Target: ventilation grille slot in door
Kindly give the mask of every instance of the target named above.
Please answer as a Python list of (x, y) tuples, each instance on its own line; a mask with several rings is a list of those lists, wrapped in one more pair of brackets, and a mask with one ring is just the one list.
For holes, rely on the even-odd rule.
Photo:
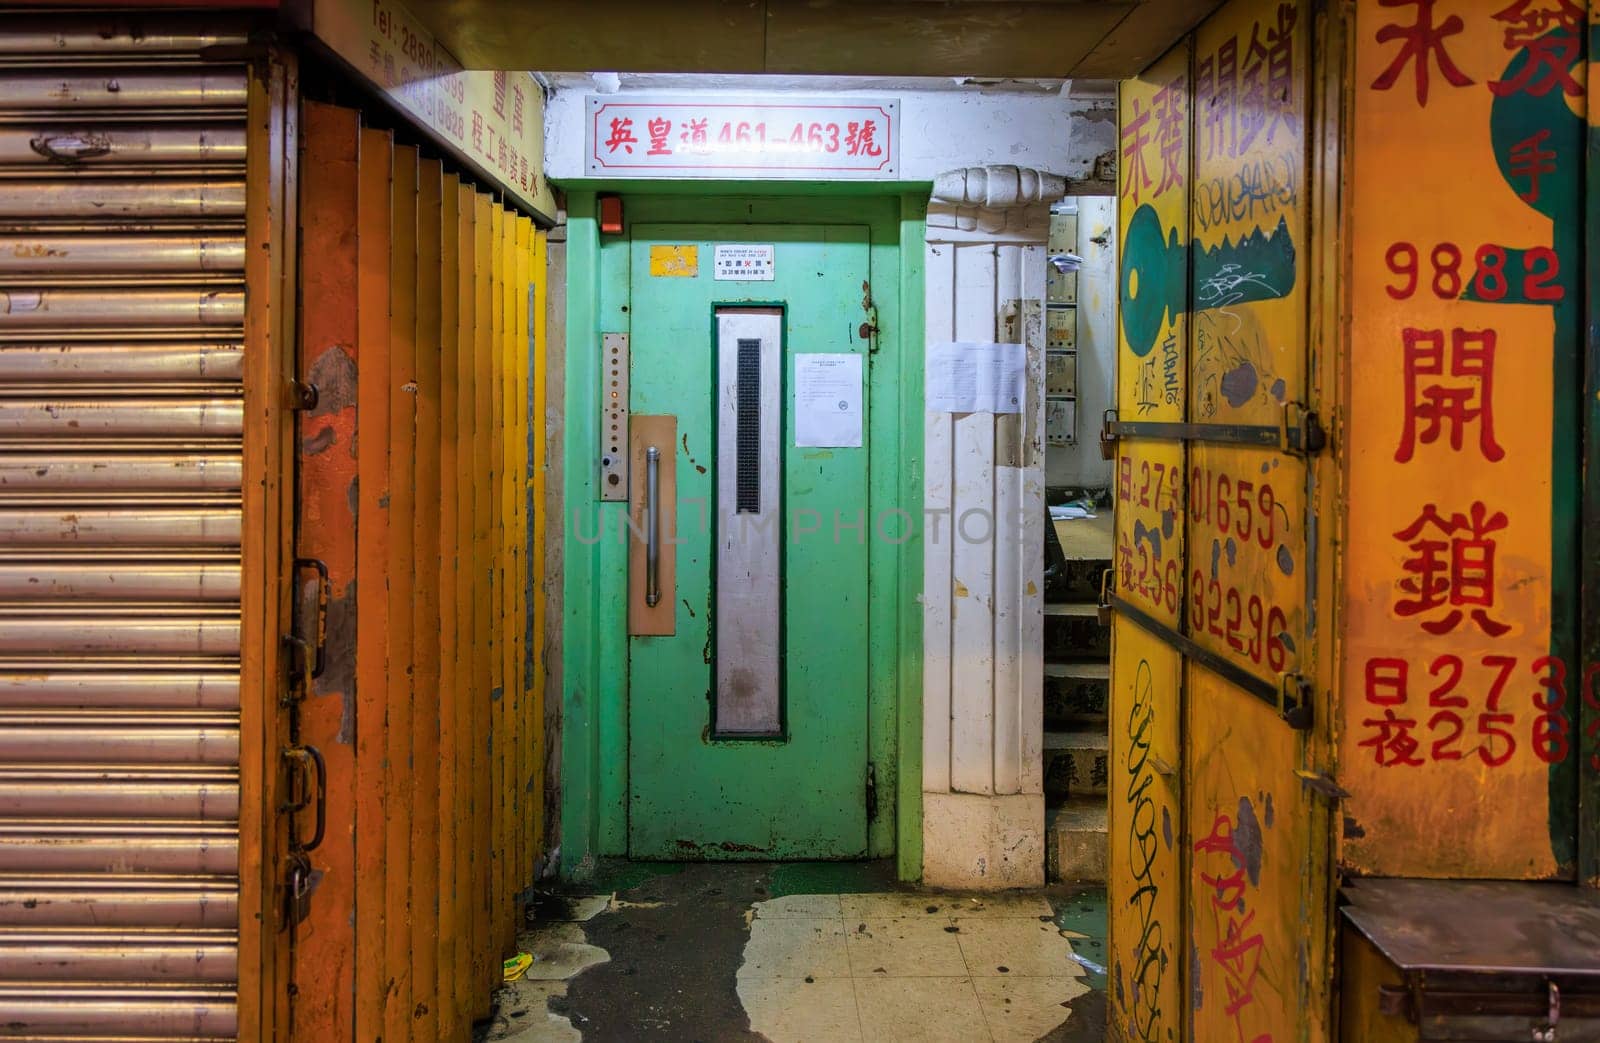
[(717, 308), (716, 498), (717, 546), (710, 617), (715, 628), (712, 645), (716, 690), (712, 719), (713, 736), (776, 736), (782, 733), (780, 663), (782, 549), (779, 516), (782, 499), (782, 377), (783, 313), (779, 308), (726, 306)]
[(738, 342), (737, 371), (738, 386), (737, 399), (737, 488), (736, 513), (760, 513), (760, 488), (761, 484), (760, 461), (760, 398), (761, 340), (740, 338)]

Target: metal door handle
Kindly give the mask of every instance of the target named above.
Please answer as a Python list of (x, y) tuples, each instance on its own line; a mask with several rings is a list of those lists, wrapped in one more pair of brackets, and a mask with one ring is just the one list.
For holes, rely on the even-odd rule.
[[(308, 658), (307, 664), (311, 678), (320, 678), (324, 672), (326, 656), (328, 610), (331, 601), (332, 589), (328, 566), (320, 558), (296, 558), (293, 565), (296, 570), (314, 570), (317, 576), (316, 602), (314, 608), (314, 617), (310, 624), (311, 634), (302, 634), (305, 644), (300, 650), (309, 656), (314, 653), (314, 658)], [(296, 629), (301, 630), (304, 621), (295, 618)], [(302, 607), (297, 597), (295, 608)]]
[[(292, 766), (287, 797), (282, 810), (293, 816), (308, 807), (315, 806), (315, 822), (312, 839), (297, 845), (299, 852), (308, 853), (316, 849), (324, 839), (326, 827), (327, 770), (324, 758), (317, 746), (305, 745), (282, 750), (284, 761)], [(315, 786), (315, 798), (311, 795)]]
[(659, 531), (658, 490), (660, 454), (658, 448), (651, 446), (646, 449), (647, 472), (646, 509), (646, 535), (647, 543), (646, 566), (646, 602), (649, 607), (655, 607), (660, 600), (659, 573)]

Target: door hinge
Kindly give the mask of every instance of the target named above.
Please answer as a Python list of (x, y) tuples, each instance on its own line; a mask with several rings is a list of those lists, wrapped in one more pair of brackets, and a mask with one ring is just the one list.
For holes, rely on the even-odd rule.
[(866, 815), (868, 822), (876, 821), (878, 811), (877, 788), (875, 765), (870, 761), (867, 766), (865, 780), (865, 799)]

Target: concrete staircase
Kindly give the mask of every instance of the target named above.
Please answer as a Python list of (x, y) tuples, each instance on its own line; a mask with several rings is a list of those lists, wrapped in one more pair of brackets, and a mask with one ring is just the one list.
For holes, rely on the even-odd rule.
[(1097, 603), (1101, 574), (1111, 565), (1110, 511), (1095, 519), (1053, 523), (1062, 551), (1057, 578), (1047, 583), (1044, 628), (1044, 757), (1046, 806), (1047, 876), (1054, 882), (1104, 882), (1107, 868), (1107, 808), (1109, 744), (1108, 714), (1110, 632), (1098, 622)]

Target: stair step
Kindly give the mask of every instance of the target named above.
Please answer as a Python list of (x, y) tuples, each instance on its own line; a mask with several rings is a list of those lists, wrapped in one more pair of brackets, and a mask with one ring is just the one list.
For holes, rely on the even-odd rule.
[(1108, 682), (1110, 675), (1110, 663), (1094, 661), (1087, 662), (1051, 661), (1045, 663), (1044, 670), (1046, 678), (1053, 678), (1088, 681)]
[(1109, 736), (1103, 732), (1098, 733), (1085, 730), (1071, 730), (1045, 732), (1043, 746), (1047, 755), (1053, 752), (1074, 751), (1094, 751), (1104, 754), (1109, 752)]
[(1047, 712), (1044, 723), (1047, 731), (1061, 732), (1070, 731), (1090, 731), (1104, 733), (1109, 733), (1109, 718), (1107, 714), (1073, 713), (1054, 715)]
[(1103, 799), (1108, 787), (1109, 736), (1104, 730), (1096, 732), (1086, 731), (1046, 732), (1044, 736), (1044, 787), (1047, 800), (1058, 802), (1081, 796), (1096, 795)]
[(1048, 602), (1064, 602), (1074, 600), (1096, 600), (1099, 596), (1103, 574), (1112, 564), (1109, 557), (1075, 558), (1069, 557), (1058, 574), (1047, 583), (1045, 595)]
[(1105, 662), (1046, 662), (1044, 666), (1044, 718), (1048, 727), (1053, 723), (1080, 722), (1085, 725), (1092, 721), (1104, 719), (1109, 707), (1109, 664)]
[(1050, 604), (1044, 605), (1044, 653), (1047, 661), (1107, 659), (1110, 653), (1110, 627), (1100, 625), (1097, 604), (1087, 601)]
[(1047, 875), (1051, 883), (1104, 883), (1107, 878), (1108, 856), (1108, 832), (1107, 803), (1104, 797), (1074, 798), (1047, 813), (1046, 841)]
[[(1115, 541), (1113, 516), (1108, 509), (1095, 518), (1053, 521), (1051, 531), (1059, 545), (1062, 557), (1045, 586), (1045, 600), (1052, 602), (1078, 599), (1092, 601), (1098, 599), (1103, 573), (1110, 568)], [(1052, 557), (1047, 548), (1047, 562)]]

